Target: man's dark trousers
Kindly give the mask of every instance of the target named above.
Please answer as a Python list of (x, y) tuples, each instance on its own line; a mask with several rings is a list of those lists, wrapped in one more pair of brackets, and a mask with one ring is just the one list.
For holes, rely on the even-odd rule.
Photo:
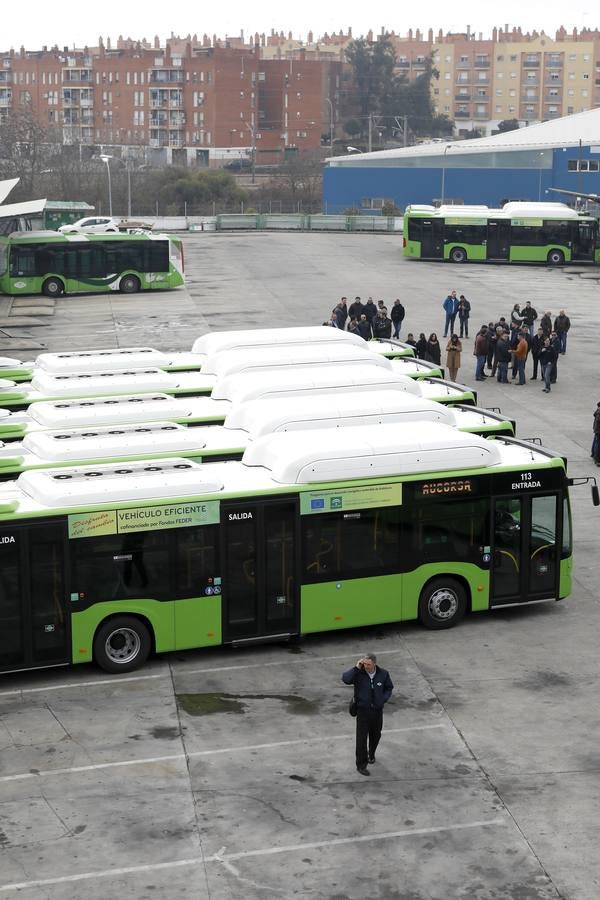
[(359, 709), (357, 714), (356, 725), (356, 765), (358, 769), (366, 767), (370, 757), (374, 757), (381, 736), (383, 721), (383, 711), (374, 709), (372, 710), (363, 710)]

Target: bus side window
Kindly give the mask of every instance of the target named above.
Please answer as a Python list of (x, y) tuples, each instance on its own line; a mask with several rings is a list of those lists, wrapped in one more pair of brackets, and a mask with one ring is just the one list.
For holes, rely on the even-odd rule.
[(13, 247), (10, 259), (10, 277), (25, 277), (35, 275), (35, 256), (32, 249), (27, 247)]
[(175, 547), (176, 596), (183, 598), (200, 596), (205, 593), (205, 589), (219, 573), (218, 552), (218, 525), (205, 525), (179, 529), (174, 533)]

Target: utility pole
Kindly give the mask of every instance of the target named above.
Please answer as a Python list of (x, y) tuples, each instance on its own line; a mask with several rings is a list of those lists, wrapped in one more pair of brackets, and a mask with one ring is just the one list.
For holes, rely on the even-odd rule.
[(329, 133), (330, 141), (330, 156), (333, 156), (334, 122), (334, 115), (333, 104), (330, 98), (326, 96), (325, 101), (329, 105), (330, 119)]
[(403, 117), (403, 146), (406, 147), (408, 146), (408, 116), (405, 114)]
[(370, 153), (372, 150), (372, 115), (373, 114), (369, 113), (368, 122), (368, 152)]

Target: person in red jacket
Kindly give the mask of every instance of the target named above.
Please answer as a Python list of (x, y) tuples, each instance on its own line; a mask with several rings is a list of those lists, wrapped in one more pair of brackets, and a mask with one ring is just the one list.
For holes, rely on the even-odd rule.
[(519, 379), (517, 383), (520, 386), (524, 385), (526, 381), (525, 374), (525, 365), (529, 350), (529, 346), (526, 338), (523, 333), (519, 333), (516, 347), (510, 351), (513, 355), (517, 365), (517, 373)]

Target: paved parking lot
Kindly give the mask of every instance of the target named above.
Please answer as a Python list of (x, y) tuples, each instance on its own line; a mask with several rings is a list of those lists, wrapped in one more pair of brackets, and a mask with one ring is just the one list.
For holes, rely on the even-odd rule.
[[(428, 633), (413, 624), (310, 637), (297, 645), (181, 653), (155, 659), (141, 673), (113, 679), (90, 666), (4, 676), (0, 682), (0, 897), (52, 900), (101, 897), (224, 900), (303, 897), (309, 900), (596, 900), (600, 894), (600, 859), (597, 852), (600, 712), (598, 697), (600, 613), (597, 596), (598, 510), (592, 507), (588, 488), (573, 489), (576, 559), (574, 592), (567, 602), (473, 616), (448, 633)], [(560, 360), (557, 387), (545, 396), (538, 380), (521, 389), (490, 383), (481, 384), (480, 401), (515, 417), (521, 436), (536, 436), (568, 457), (571, 475), (590, 475), (591, 415), (597, 401), (598, 281), (571, 271), (413, 263), (402, 261), (398, 236), (259, 234), (231, 236), (202, 234), (186, 237), (188, 287), (172, 293), (61, 299), (34, 335), (50, 349), (141, 345), (186, 348), (205, 330), (322, 322), (340, 294), (402, 299), (407, 309), (406, 331), (443, 331), (442, 299), (451, 287), (467, 294), (474, 307), (473, 326), (510, 312), (513, 302), (530, 299), (537, 310), (565, 308), (573, 321), (567, 356)], [(378, 759), (368, 780), (355, 774), (352, 721), (347, 714), (348, 689), (340, 683), (340, 672), (368, 650), (376, 651), (395, 682)], [(475, 365), (466, 346), (460, 378), (471, 384)], [(6, 330), (19, 343), (31, 332), (21, 327)], [(28, 353), (3, 344), (2, 354), (28, 358)]]

